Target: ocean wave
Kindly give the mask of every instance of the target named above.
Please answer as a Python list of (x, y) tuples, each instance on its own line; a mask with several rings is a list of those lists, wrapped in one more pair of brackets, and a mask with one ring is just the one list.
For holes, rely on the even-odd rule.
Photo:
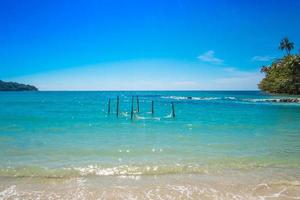
[(247, 99), (242, 99), (243, 101), (254, 102), (260, 102), (275, 103), (300, 103), (300, 98), (271, 98), (257, 99), (253, 99), (245, 98)]
[(83, 167), (72, 167), (52, 169), (44, 167), (37, 167), (27, 166), (19, 168), (4, 168), (0, 169), (0, 177), (33, 177), (56, 178), (67, 178), (87, 176), (128, 176), (151, 175), (177, 174), (196, 173), (204, 173), (208, 169), (194, 165), (189, 165), (185, 166), (179, 165), (172, 166), (166, 165), (139, 166), (131, 165), (123, 165), (108, 167), (97, 165), (91, 165)]
[(223, 98), (215, 97), (199, 97), (183, 96), (163, 96), (160, 98), (167, 99), (182, 100), (194, 100), (201, 101), (201, 100), (205, 101), (214, 100), (219, 100)]
[(4, 168), (0, 168), (0, 177), (33, 177), (56, 178), (70, 178), (74, 177), (97, 176), (130, 176), (153, 175), (180, 174), (212, 174), (219, 173), (225, 170), (231, 169), (232, 170), (249, 170), (265, 168), (271, 168), (275, 167), (285, 169), (283, 168), (299, 169), (299, 164), (295, 164), (280, 166), (282, 165), (271, 163), (264, 163), (235, 161), (225, 162), (205, 165), (195, 164), (178, 164), (166, 165), (162, 164), (158, 165), (121, 165), (113, 166), (91, 165), (85, 166), (56, 168), (54, 169), (45, 167), (29, 166), (19, 167), (15, 168), (11, 167)]
[(244, 98), (246, 99), (241, 99), (242, 101), (251, 102), (280, 102), (280, 99), (254, 99)]
[(231, 100), (237, 100), (237, 98), (235, 97), (224, 97), (224, 99)]
[(300, 98), (239, 98), (230, 96), (226, 97), (201, 97), (183, 96), (163, 96), (160, 98), (167, 99), (173, 99), (179, 101), (183, 100), (186, 101), (216, 101), (220, 100), (225, 101), (246, 102), (261, 103), (300, 103)]

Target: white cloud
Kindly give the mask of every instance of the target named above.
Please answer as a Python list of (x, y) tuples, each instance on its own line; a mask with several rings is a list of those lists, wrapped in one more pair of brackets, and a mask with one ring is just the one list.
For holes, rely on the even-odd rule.
[(254, 56), (252, 59), (252, 61), (264, 62), (269, 61), (274, 59), (276, 57), (268, 56)]
[(205, 53), (197, 57), (199, 59), (202, 61), (207, 62), (214, 64), (222, 64), (223, 62), (223, 60), (219, 58), (215, 57), (215, 52), (212, 50), (210, 50)]

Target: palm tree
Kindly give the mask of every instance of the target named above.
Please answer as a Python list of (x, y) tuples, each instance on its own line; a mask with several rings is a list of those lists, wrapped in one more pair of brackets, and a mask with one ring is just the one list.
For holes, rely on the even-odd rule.
[(294, 48), (294, 43), (289, 41), (290, 40), (286, 37), (282, 39), (280, 43), (279, 49), (284, 50), (286, 51), (287, 55), (290, 55), (290, 51)]

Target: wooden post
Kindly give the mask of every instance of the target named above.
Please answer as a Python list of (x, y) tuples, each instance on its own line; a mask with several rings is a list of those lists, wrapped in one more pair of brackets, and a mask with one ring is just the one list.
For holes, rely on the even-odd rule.
[(151, 106), (151, 112), (153, 116), (154, 113), (154, 101), (152, 99)]
[(117, 108), (116, 113), (117, 118), (119, 115), (119, 96), (117, 96), (117, 106), (116, 110)]
[(109, 97), (108, 104), (108, 116), (110, 113), (110, 105), (111, 99)]
[(139, 112), (139, 98), (140, 97), (136, 96), (137, 110), (138, 114)]
[(133, 108), (134, 100), (134, 96), (132, 96), (132, 100), (131, 111), (131, 121), (133, 119), (133, 115), (134, 111)]
[(174, 102), (172, 102), (172, 117), (175, 118), (175, 113)]

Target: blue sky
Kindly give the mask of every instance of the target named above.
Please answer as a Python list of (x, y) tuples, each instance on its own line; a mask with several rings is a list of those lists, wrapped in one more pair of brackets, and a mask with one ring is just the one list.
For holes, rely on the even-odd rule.
[(257, 89), (257, 84), (262, 77), (259, 71), (259, 67), (284, 54), (278, 48), (278, 44), (283, 37), (288, 36), (295, 44), (295, 53), (300, 49), (300, 22), (299, 18), (300, 0), (268, 0), (264, 1), (258, 0), (239, 1), (231, 0), (143, 0), (88, 0), (84, 1), (60, 0), (29, 0), (25, 1), (13, 0), (0, 0), (0, 79), (11, 81), (18, 81), (33, 84), (43, 90), (174, 90), (194, 89), (205, 90), (250, 90)]

